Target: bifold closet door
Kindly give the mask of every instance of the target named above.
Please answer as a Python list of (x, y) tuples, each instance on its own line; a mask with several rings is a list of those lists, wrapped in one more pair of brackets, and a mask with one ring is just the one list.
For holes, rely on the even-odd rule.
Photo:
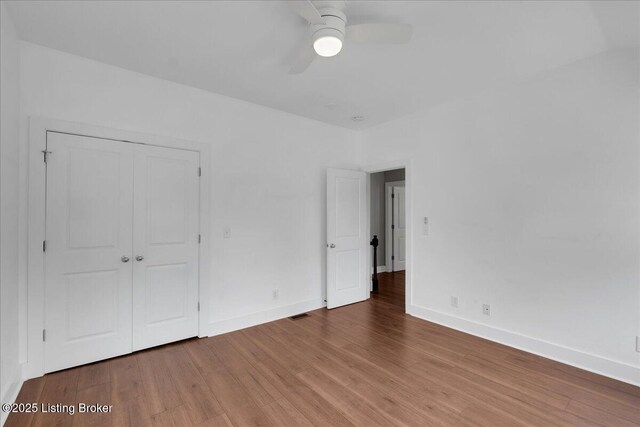
[(45, 373), (129, 353), (132, 349), (132, 262), (133, 158), (134, 145), (95, 138), (48, 132), (47, 138), (46, 240), (45, 261), (45, 329), (42, 334), (45, 344)]
[(199, 196), (199, 153), (138, 144), (134, 149), (134, 186), (133, 283), (133, 351), (198, 335), (198, 312)]

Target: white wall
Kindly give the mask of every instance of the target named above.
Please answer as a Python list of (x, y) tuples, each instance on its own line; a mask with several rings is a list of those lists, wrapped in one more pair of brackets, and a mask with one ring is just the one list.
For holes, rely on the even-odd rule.
[[(1, 238), (0, 261), (0, 398), (2, 402), (12, 401), (21, 382), (21, 375), (19, 362), (18, 325), (18, 207), (19, 195), (18, 191), (19, 125), (19, 41), (14, 27), (5, 8), (5, 4), (1, 2), (0, 7), (0, 55), (0, 80), (1, 106), (0, 129), (0, 232)], [(1, 424), (6, 419), (6, 414), (2, 412)]]
[[(211, 327), (213, 333), (286, 313), (281, 307), (316, 307), (324, 296), (325, 230), (325, 168), (378, 164), (397, 159), (412, 159), (413, 217), (413, 298), (410, 312), (638, 383), (639, 353), (634, 353), (634, 339), (640, 324), (639, 172), (638, 119), (638, 56), (626, 51), (605, 54), (555, 70), (528, 82), (461, 101), (370, 129), (360, 134), (22, 42), (20, 73), (20, 194), (27, 192), (27, 117), (34, 115), (211, 143), (213, 168), (211, 227), (213, 231)], [(26, 313), (26, 200), (20, 200), (21, 314)], [(421, 236), (423, 215), (430, 216), (430, 236)], [(481, 303), (491, 303), (492, 317), (481, 315)], [(460, 298), (457, 311), (448, 305), (451, 294)], [(232, 239), (222, 240), (222, 229), (232, 228)], [(272, 300), (273, 288), (280, 290), (280, 299)], [(3, 55), (3, 126), (4, 122), (4, 59)], [(364, 141), (358, 154), (356, 141)]]
[[(211, 331), (216, 332), (277, 316), (286, 316), (288, 310), (318, 308), (324, 298), (325, 256), (325, 171), (327, 167), (355, 168), (357, 159), (356, 134), (352, 131), (151, 77), (23, 42), (21, 69), (21, 104), (22, 148), (27, 146), (28, 116), (40, 116), (210, 143), (212, 147), (212, 232)], [(231, 227), (231, 239), (223, 239), (224, 227)], [(272, 293), (277, 287), (280, 299), (273, 300)], [(27, 172), (22, 175), (22, 187), (26, 188)], [(26, 238), (26, 224), (22, 224), (22, 238)], [(27, 162), (26, 150), (21, 157), (22, 165)]]
[[(640, 242), (639, 227), (640, 209), (639, 68), (637, 51), (617, 51), (596, 56), (549, 72), (527, 82), (476, 96), (369, 129), (363, 134), (362, 161), (366, 165), (401, 159), (412, 159), (410, 176), (413, 201), (413, 295), (410, 313), (640, 384), (640, 353), (635, 352), (635, 336), (640, 334)], [(421, 219), (428, 215), (431, 234), (423, 237)], [(491, 317), (482, 315), (482, 303), (491, 304)], [(450, 307), (450, 296), (458, 296), (459, 308)]]

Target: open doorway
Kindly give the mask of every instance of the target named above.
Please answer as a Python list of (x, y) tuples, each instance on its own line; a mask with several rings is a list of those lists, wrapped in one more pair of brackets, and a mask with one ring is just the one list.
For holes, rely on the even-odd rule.
[(405, 179), (405, 168), (370, 173), (370, 240), (377, 243), (375, 259), (373, 259), (372, 278), (372, 298), (379, 300), (397, 307), (405, 312), (406, 224)]

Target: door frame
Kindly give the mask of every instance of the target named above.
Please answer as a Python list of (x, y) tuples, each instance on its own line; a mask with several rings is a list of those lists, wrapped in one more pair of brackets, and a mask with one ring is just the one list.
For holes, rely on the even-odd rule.
[(100, 126), (32, 116), (29, 120), (28, 201), (28, 252), (27, 307), (27, 360), (23, 366), (22, 375), (24, 380), (44, 375), (44, 344), (43, 340), (44, 318), (44, 261), (43, 242), (45, 238), (46, 203), (46, 176), (42, 151), (46, 151), (47, 132), (56, 132), (105, 139), (127, 143), (144, 144), (199, 152), (201, 172), (199, 194), (200, 198), (199, 219), (201, 242), (199, 249), (199, 299), (200, 303), (198, 337), (208, 336), (209, 303), (209, 289), (211, 264), (210, 223), (211, 148), (209, 144), (110, 128)]
[[(413, 238), (412, 234), (413, 214), (412, 172), (412, 159), (402, 159), (381, 163), (375, 163), (364, 166), (360, 169), (368, 173), (367, 184), (367, 213), (368, 229), (370, 232), (371, 188), (370, 178), (372, 173), (383, 172), (398, 169), (405, 169), (405, 204), (406, 242), (405, 281), (405, 313), (412, 306), (413, 296), (413, 284), (412, 280), (413, 260), (412, 254)], [(368, 271), (372, 271), (373, 265), (373, 256), (372, 251), (369, 251), (368, 260), (369, 267)]]
[[(393, 250), (393, 232), (391, 228), (392, 223), (391, 222), (393, 209), (391, 193), (393, 187), (405, 187), (405, 181), (394, 181), (390, 182), (385, 182), (385, 262), (386, 272), (393, 272), (393, 261), (391, 258)], [(406, 207), (405, 209), (405, 215), (406, 213)]]

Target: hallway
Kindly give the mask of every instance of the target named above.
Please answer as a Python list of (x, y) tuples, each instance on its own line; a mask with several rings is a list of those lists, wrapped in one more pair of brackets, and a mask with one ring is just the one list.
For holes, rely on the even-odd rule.
[(378, 292), (371, 292), (371, 299), (395, 306), (399, 312), (404, 313), (405, 311), (405, 271), (378, 273), (378, 277), (379, 285)]

